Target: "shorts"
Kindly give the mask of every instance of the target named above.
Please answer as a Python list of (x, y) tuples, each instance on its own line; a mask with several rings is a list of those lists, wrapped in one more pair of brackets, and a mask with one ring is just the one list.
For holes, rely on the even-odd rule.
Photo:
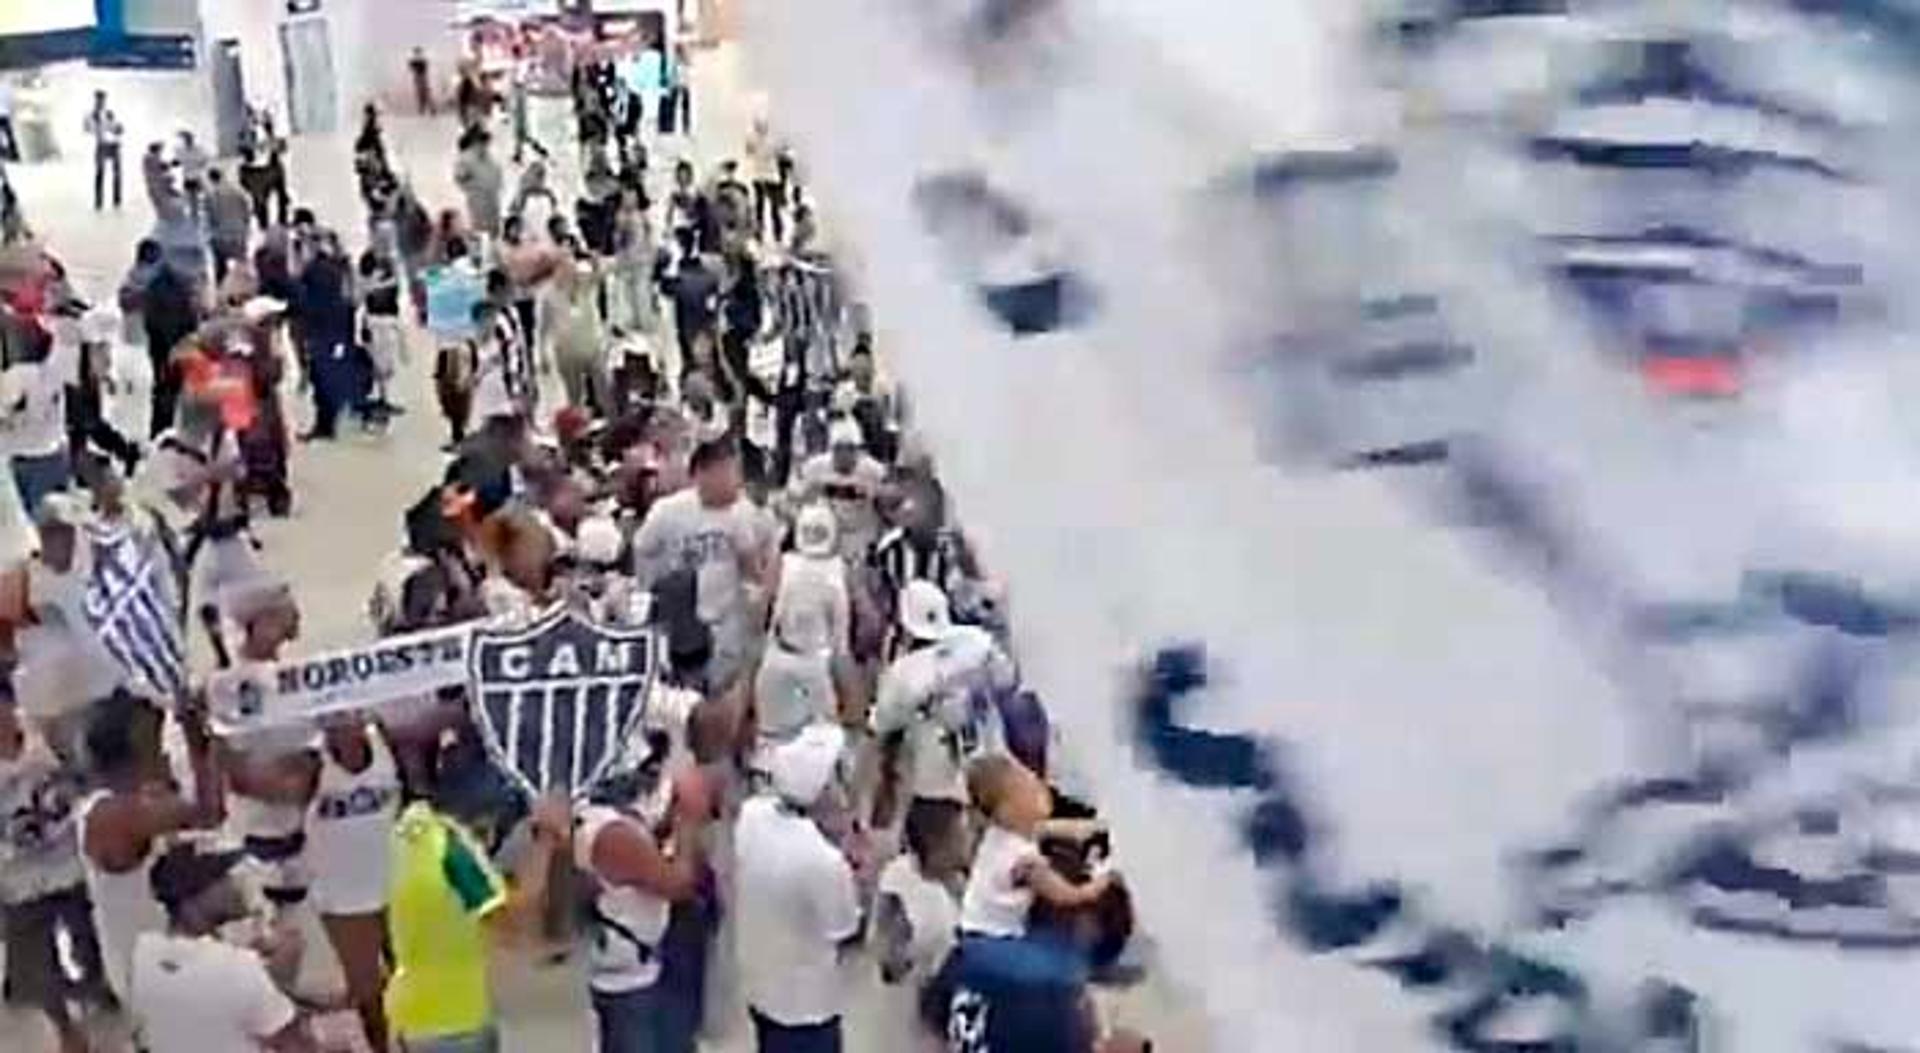
[(96, 989), (102, 980), (100, 949), (95, 935), (91, 905), (81, 885), (0, 909), (0, 921), (4, 922), (4, 955), (7, 983), (12, 1003), (43, 1008), (67, 1002), (72, 993), (62, 965), (59, 947), (59, 932), (65, 929), (83, 971)]
[(843, 1045), (841, 1022), (837, 1017), (824, 1023), (801, 1025), (786, 1025), (773, 1020), (756, 1010), (749, 1010), (760, 1053), (842, 1053)]
[(404, 332), (398, 316), (374, 316), (367, 319), (368, 355), (376, 377), (383, 381), (389, 380), (394, 374), (404, 352)]

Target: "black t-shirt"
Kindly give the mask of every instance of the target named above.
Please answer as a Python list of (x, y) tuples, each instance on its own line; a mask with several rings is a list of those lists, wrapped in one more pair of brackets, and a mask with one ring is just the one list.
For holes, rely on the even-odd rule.
[(379, 255), (369, 253), (362, 256), (360, 274), (368, 289), (365, 299), (367, 314), (380, 317), (397, 317), (399, 313), (399, 287), (396, 273), (391, 263)]
[(170, 267), (161, 266), (147, 286), (144, 295), (144, 318), (151, 353), (157, 358), (165, 359), (179, 342), (192, 333), (198, 324), (192, 286)]
[(703, 265), (685, 265), (670, 285), (677, 318), (698, 323), (710, 321), (714, 313), (713, 301), (719, 289), (719, 278), (713, 271)]

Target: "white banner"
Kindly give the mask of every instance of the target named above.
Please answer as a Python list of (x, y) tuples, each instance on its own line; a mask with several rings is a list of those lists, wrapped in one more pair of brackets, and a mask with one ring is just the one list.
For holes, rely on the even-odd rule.
[(385, 638), (359, 647), (222, 671), (209, 681), (209, 705), (216, 729), (225, 734), (313, 722), (340, 713), (378, 710), (383, 704), (430, 695), (440, 689), (468, 683), (470, 650), (478, 622)]

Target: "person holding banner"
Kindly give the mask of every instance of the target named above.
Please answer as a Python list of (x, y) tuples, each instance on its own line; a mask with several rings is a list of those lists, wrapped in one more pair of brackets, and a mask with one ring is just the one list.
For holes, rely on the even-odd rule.
[(190, 710), (182, 710), (180, 723), (186, 734), (193, 788), (189, 797), (171, 782), (161, 748), (162, 713), (123, 689), (93, 703), (84, 745), (97, 789), (79, 804), (77, 830), (94, 921), (109, 987), (124, 1005), (130, 1000), (129, 974), (135, 942), (142, 933), (159, 931), (165, 921), (149, 881), (149, 872), (165, 840), (185, 830), (208, 828), (219, 820), (221, 787), (213, 766), (211, 739), (204, 722)]
[[(310, 809), (321, 784), (322, 768), (318, 737), (310, 727), (294, 726), (222, 739), (220, 756), (227, 783), (227, 828), (262, 870), (261, 889), (277, 925), (299, 934), (301, 943), (310, 948), (326, 937), (311, 897), (314, 866), (308, 843)], [(225, 589), (220, 605), (236, 635), (234, 661), (241, 668), (270, 665), (281, 657), (286, 645), (299, 636), (300, 612), (287, 583), (264, 572)], [(309, 998), (330, 996), (318, 954), (303, 953), (289, 956), (288, 990)], [(350, 992), (369, 985), (354, 974), (364, 963), (342, 959)]]
[(313, 899), (345, 978), (347, 998), (359, 1015), (369, 1047), (378, 1053), (388, 1050), (388, 1028), (383, 1003), (388, 886), (390, 880), (392, 831), (401, 804), (402, 786), (396, 755), (383, 728), (355, 716), (326, 723), (319, 776), (307, 818), (313, 873)]

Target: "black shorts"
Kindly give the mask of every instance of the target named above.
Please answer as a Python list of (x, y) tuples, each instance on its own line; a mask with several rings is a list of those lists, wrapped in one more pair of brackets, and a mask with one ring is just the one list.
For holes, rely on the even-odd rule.
[(98, 946), (94, 930), (91, 907), (83, 887), (77, 886), (41, 898), (0, 908), (4, 932), (5, 964), (9, 1001), (23, 1006), (46, 1007), (67, 1001), (74, 985), (66, 977), (60, 956), (58, 934), (62, 927), (67, 931), (83, 971), (87, 973), (81, 986), (98, 986), (100, 975)]

